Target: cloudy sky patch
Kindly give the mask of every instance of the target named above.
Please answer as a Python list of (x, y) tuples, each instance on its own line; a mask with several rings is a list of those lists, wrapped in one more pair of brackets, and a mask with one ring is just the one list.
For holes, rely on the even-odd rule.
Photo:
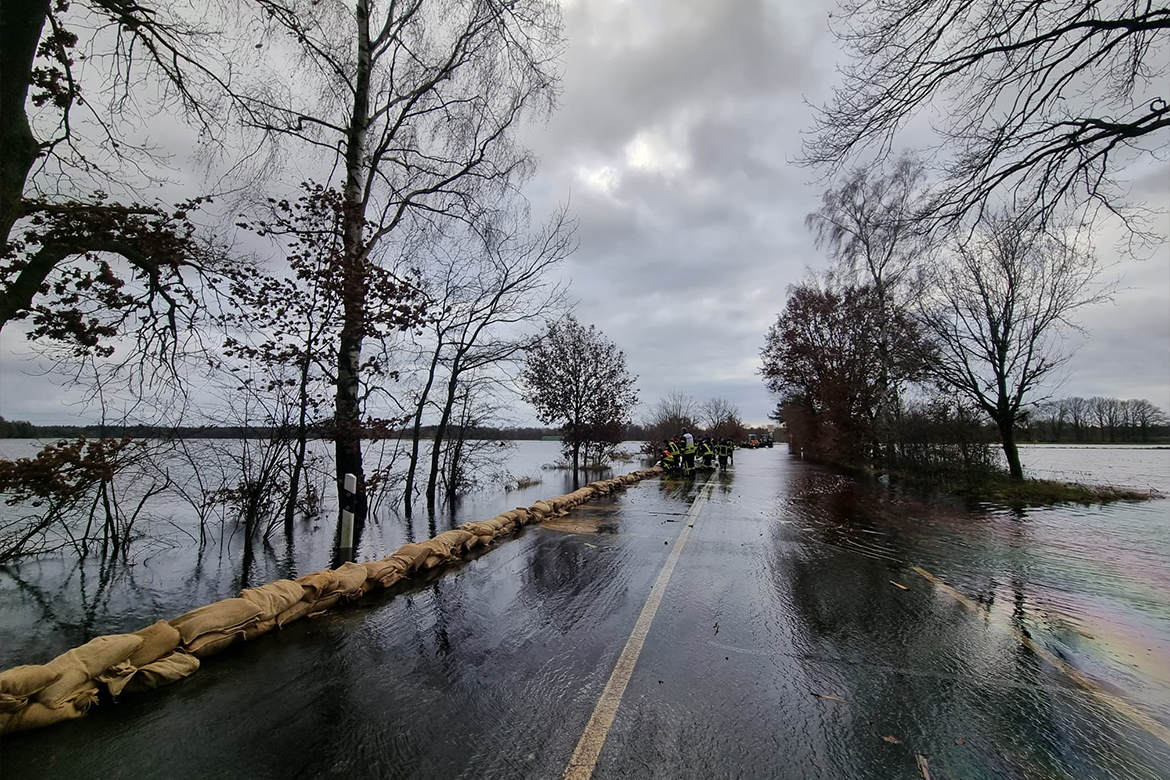
[[(524, 139), (540, 159), (540, 168), (524, 190), (538, 219), (568, 200), (579, 222), (579, 250), (565, 265), (580, 320), (597, 325), (625, 351), (646, 407), (672, 388), (690, 392), (700, 400), (720, 395), (738, 404), (745, 419), (763, 423), (773, 405), (756, 372), (764, 334), (784, 304), (787, 288), (828, 263), (804, 226), (804, 216), (818, 207), (823, 186), (813, 172), (793, 165), (816, 106), (829, 99), (842, 57), (828, 26), (832, 3), (746, 0), (579, 0), (563, 3), (567, 36), (559, 110), (547, 121), (526, 128)], [(1144, 397), (1170, 408), (1170, 250), (1164, 242), (1141, 261), (1121, 258), (1115, 229), (1099, 236), (1099, 252), (1122, 280), (1115, 302), (1083, 313), (1088, 338), (1076, 336), (1067, 343), (1077, 351), (1057, 392), (1068, 394)], [(72, 413), (45, 378), (30, 376), (15, 330), (0, 336), (0, 415), (43, 422), (68, 419)], [(1163, 209), (1170, 205), (1170, 168), (1147, 157), (1128, 173), (1131, 198)], [(1165, 214), (1158, 217), (1155, 230), (1165, 237), (1170, 227)]]

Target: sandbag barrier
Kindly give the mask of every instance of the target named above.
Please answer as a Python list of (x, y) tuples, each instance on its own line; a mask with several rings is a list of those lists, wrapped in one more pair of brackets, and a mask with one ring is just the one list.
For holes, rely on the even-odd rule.
[(531, 507), (510, 510), (488, 520), (467, 522), (423, 542), (406, 544), (386, 558), (364, 563), (346, 563), (336, 569), (315, 572), (293, 580), (283, 579), (241, 591), (238, 596), (200, 607), (168, 621), (161, 620), (135, 633), (99, 636), (43, 665), (21, 665), (0, 673), (0, 734), (43, 727), (83, 716), (103, 689), (114, 700), (122, 694), (146, 691), (184, 679), (199, 669), (202, 660), (240, 642), (247, 642), (304, 617), (311, 617), (358, 599), (374, 589), (390, 587), (418, 572), (442, 566), (515, 531), (520, 526), (563, 515), (586, 501), (662, 473), (658, 466), (590, 484), (567, 495), (535, 502)]

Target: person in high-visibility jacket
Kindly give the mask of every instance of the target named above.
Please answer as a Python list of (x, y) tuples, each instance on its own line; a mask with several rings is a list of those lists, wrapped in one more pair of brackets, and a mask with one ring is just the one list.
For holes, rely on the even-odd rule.
[(724, 439), (716, 445), (719, 466), (722, 470), (727, 468), (732, 449), (732, 445), (728, 439)]
[(663, 457), (663, 464), (665, 469), (669, 471), (677, 471), (682, 467), (681, 456), (681, 449), (676, 439), (664, 440)]
[(685, 469), (688, 474), (694, 471), (695, 467), (695, 457), (697, 449), (693, 435), (684, 429), (683, 434), (684, 446), (682, 451), (683, 455), (683, 461)]
[(710, 437), (704, 437), (699, 448), (699, 453), (702, 459), (704, 468), (712, 469), (714, 465), (715, 451), (712, 445), (712, 441)]

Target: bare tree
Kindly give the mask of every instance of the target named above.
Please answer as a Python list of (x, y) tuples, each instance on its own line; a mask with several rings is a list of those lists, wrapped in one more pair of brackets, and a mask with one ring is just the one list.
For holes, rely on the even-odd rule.
[(899, 356), (894, 354), (895, 318), (904, 315), (915, 294), (912, 287), (918, 266), (931, 244), (930, 233), (921, 227), (926, 210), (923, 191), (925, 171), (921, 161), (906, 154), (895, 161), (887, 174), (877, 166), (861, 167), (851, 172), (840, 186), (824, 192), (821, 208), (806, 218), (806, 225), (815, 233), (818, 245), (827, 247), (838, 269), (832, 274), (840, 284), (870, 287), (875, 298), (878, 317), (876, 336), (877, 357), (879, 361), (877, 407), (874, 411), (877, 437), (888, 440), (900, 414), (903, 385), (907, 377), (895, 371)]
[(453, 316), (447, 335), (448, 349), (445, 358), (447, 386), (431, 447), (431, 464), (426, 493), (428, 507), (434, 507), (439, 470), (439, 456), (458, 393), (459, 384), (464, 375), (514, 360), (533, 343), (534, 336), (522, 334), (523, 326), (555, 315), (564, 307), (564, 288), (548, 276), (576, 248), (575, 223), (563, 207), (550, 220), (543, 230), (530, 237), (516, 231), (488, 230), (484, 248), (477, 262), (472, 265), (473, 273), (460, 284), (457, 302), (453, 300), (448, 313)]
[[(340, 287), (341, 237), (338, 227), (345, 217), (341, 194), (317, 185), (304, 184), (304, 193), (294, 201), (274, 201), (269, 219), (240, 225), (282, 242), (289, 275), (264, 274), (246, 267), (231, 272), (231, 303), (223, 318), (229, 329), (224, 348), (225, 355), (264, 369), (266, 390), (274, 401), (293, 388), (295, 419), (274, 419), (269, 423), (284, 428), (291, 426), (294, 449), (284, 512), (285, 527), (290, 533), (296, 508), (301, 502), (300, 492), (310, 434), (329, 433), (328, 421), (322, 417), (329, 405), (328, 391), (335, 383), (336, 350), (344, 292)], [(377, 342), (418, 326), (424, 306), (416, 287), (377, 266), (369, 270), (366, 296), (371, 310), (365, 320), (365, 336)], [(384, 361), (366, 360), (366, 375), (375, 380), (389, 380), (392, 373)]]
[(1132, 423), (1140, 435), (1140, 440), (1147, 443), (1150, 439), (1152, 429), (1166, 425), (1168, 419), (1166, 413), (1147, 399), (1130, 400), (1131, 408), (1131, 417)]
[(1015, 429), (1030, 405), (1044, 399), (1036, 397), (1043, 383), (1070, 357), (1061, 350), (1060, 335), (1077, 324), (1071, 318), (1082, 308), (1106, 299), (1110, 293), (1097, 282), (1102, 270), (1095, 257), (1066, 238), (1015, 217), (1004, 215), (983, 218), (975, 240), (957, 245), (935, 266), (919, 316), (926, 332), (935, 344), (927, 370), (938, 380), (978, 406), (997, 426), (1012, 478), (1024, 478), (1015, 439)]
[[(334, 430), (338, 491), (347, 472), (358, 476), (359, 515), (364, 515), (362, 351), (369, 308), (367, 292), (371, 267), (385, 260), (388, 241), (407, 225), (455, 219), (474, 222), (490, 209), (490, 204), (531, 169), (531, 158), (511, 141), (511, 131), (524, 117), (550, 109), (555, 95), (555, 61), (561, 38), (559, 10), (536, 0), (458, 0), (454, 2), (354, 0), (350, 8), (307, 0), (253, 0), (272, 27), (272, 40), (294, 40), (298, 69), (281, 83), (256, 85), (245, 104), (264, 121), (254, 123), (263, 131), (335, 155), (342, 169), (345, 221), (341, 227), (343, 307), (337, 354)], [(287, 80), (312, 86), (296, 91), (283, 87)]]
[(683, 390), (675, 388), (660, 397), (650, 411), (644, 424), (651, 440), (646, 445), (656, 453), (662, 440), (678, 435), (684, 430), (697, 429), (701, 412), (698, 403), (691, 394)]
[(565, 320), (550, 327), (547, 333), (529, 349), (523, 373), (524, 397), (535, 408), (539, 419), (546, 424), (560, 423), (563, 434), (563, 447), (573, 470), (574, 485), (578, 485), (582, 447), (588, 443), (611, 441), (629, 421), (629, 415), (636, 403), (635, 377), (629, 373), (624, 354), (594, 326), (584, 327), (570, 314)]
[(1104, 443), (1108, 436), (1108, 441), (1116, 442), (1116, 429), (1119, 417), (1119, 404), (1117, 399), (1099, 396), (1088, 399), (1090, 412), (1099, 430), (1100, 441)]
[[(404, 505), (407, 516), (411, 513), (424, 415), (431, 405), (438, 409), (438, 420), (433, 434), (426, 494), (428, 506), (434, 507), (443, 443), (458, 400), (465, 375), (495, 368), (498, 377), (506, 366), (519, 359), (534, 337), (528, 330), (534, 324), (559, 315), (564, 305), (564, 287), (549, 275), (576, 248), (575, 223), (561, 207), (537, 234), (525, 234), (526, 216), (519, 210), (512, 225), (498, 221), (466, 237), (437, 244), (433, 257), (424, 263), (422, 285), (432, 313), (418, 345), (422, 367), (419, 387), (412, 397), (412, 430), (410, 459), (405, 484)], [(436, 399), (431, 396), (436, 381), (442, 381), (445, 373), (444, 393)]]
[[(136, 120), (135, 106), (146, 112), (181, 106), (184, 115), (206, 129), (214, 122), (214, 101), (203, 96), (203, 86), (223, 86), (217, 71), (222, 59), (217, 49), (205, 46), (208, 32), (174, 15), (166, 3), (129, 3), (116, 0), (6, 2), (0, 37), (0, 221), (0, 330), (12, 321), (33, 318), (34, 334), (90, 348), (128, 323), (128, 312), (144, 317), (150, 337), (164, 342), (177, 337), (187, 311), (197, 303), (184, 274), (217, 270), (223, 261), (195, 240), (187, 212), (204, 201), (197, 197), (176, 208), (136, 200), (151, 153), (124, 138), (118, 127), (126, 120)], [(130, 203), (111, 200), (103, 191), (111, 186), (132, 194)], [(89, 186), (98, 191), (87, 197), (80, 192)], [(151, 90), (130, 88), (132, 84), (158, 87)], [(154, 344), (165, 354), (167, 344)], [(130, 322), (129, 332), (142, 329)]]
[(482, 475), (486, 473), (503, 481), (504, 475), (501, 460), (510, 444), (504, 441), (475, 437), (475, 429), (506, 414), (506, 397), (511, 395), (497, 376), (487, 372), (466, 374), (460, 379), (446, 440), (443, 447), (439, 479), (449, 506), (461, 494), (482, 485), (484, 481)]
[(958, 4), (945, 0), (841, 0), (841, 14), (834, 14), (837, 38), (854, 54), (832, 101), (821, 110), (804, 151), (803, 162), (834, 170), (864, 151), (888, 152), (911, 119), (929, 111), (948, 157), (936, 205), (938, 217), (951, 221), (982, 212), (991, 195), (1005, 192), (1023, 211), (1044, 221), (1061, 207), (1094, 202), (1115, 210), (1121, 207), (1121, 189), (1113, 179), (1117, 168), (1136, 158), (1156, 156), (1170, 126), (1170, 110), (1166, 101), (1164, 51), (1170, 31), (1170, 9), (1132, 0), (1068, 3), (1039, 0), (979, 0)]
[(1054, 400), (1038, 404), (1030, 417), (1030, 421), (1035, 428), (1041, 439), (1057, 442), (1061, 441), (1063, 435), (1068, 413), (1067, 407), (1063, 400)]
[(1063, 400), (1063, 404), (1067, 411), (1070, 425), (1073, 429), (1075, 441), (1082, 442), (1089, 420), (1089, 404), (1086, 399), (1079, 397), (1071, 397)]
[(704, 402), (699, 409), (706, 433), (719, 439), (730, 438), (737, 441), (741, 436), (744, 428), (738, 407), (726, 399), (716, 397)]

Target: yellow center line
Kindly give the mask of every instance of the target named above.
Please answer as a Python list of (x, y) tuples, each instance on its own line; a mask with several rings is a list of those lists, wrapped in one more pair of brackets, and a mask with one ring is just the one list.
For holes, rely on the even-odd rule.
[[(1096, 682), (1038, 643), (1033, 640), (1017, 627), (1013, 626), (1012, 630), (1018, 641), (1038, 656), (1063, 673), (1100, 701), (1131, 720), (1137, 725), (1166, 744), (1170, 744), (1170, 729), (1124, 699), (1101, 688)], [(972, 600), (921, 567), (913, 566), (913, 570), (947, 594), (972, 611), (979, 611), (980, 607)]]
[[(563, 775), (564, 780), (590, 780), (626, 688), (630, 680), (639, 656), (674, 569), (685, 545), (691, 528), (712, 489), (708, 481), (700, 486), (700, 492), (687, 514), (684, 526), (655, 582), (632, 631), (620, 655)], [(708, 488), (707, 494), (701, 492), (704, 487)]]

